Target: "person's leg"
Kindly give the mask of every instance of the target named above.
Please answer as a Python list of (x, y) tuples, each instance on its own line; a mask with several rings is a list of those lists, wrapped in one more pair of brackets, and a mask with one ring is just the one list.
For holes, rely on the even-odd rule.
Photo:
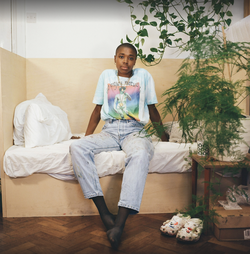
[(144, 189), (149, 167), (149, 163), (153, 157), (154, 151), (154, 147), (150, 139), (146, 138), (144, 134), (129, 134), (124, 140), (122, 144), (122, 149), (126, 154), (125, 166), (125, 170), (123, 174), (122, 186), (120, 198), (118, 206), (126, 207), (139, 212), (141, 201), (143, 195)]
[(98, 196), (104, 196), (100, 185), (97, 169), (95, 165), (94, 157), (95, 155), (104, 151), (109, 151), (120, 150), (120, 146), (117, 143), (109, 134), (105, 132), (101, 132), (101, 133), (90, 135), (76, 141), (71, 144), (70, 149), (71, 157), (73, 168), (74, 173), (82, 189), (85, 198), (92, 198)]
[(120, 150), (120, 147), (117, 143), (109, 134), (105, 132), (101, 132), (101, 133), (88, 136), (85, 137), (72, 143), (70, 150), (73, 168), (75, 174), (84, 194), (85, 198), (92, 199), (96, 206), (99, 212), (101, 218), (107, 230), (114, 226), (114, 215), (110, 213), (106, 205), (100, 183), (99, 178), (95, 164), (94, 159), (94, 155), (99, 153), (103, 151), (109, 151)]
[(149, 163), (153, 156), (154, 152), (154, 148), (152, 143), (150, 139), (146, 138), (144, 134), (139, 135), (139, 130), (140, 132), (142, 127), (137, 121), (133, 121), (128, 124), (121, 122), (119, 128), (119, 135), (121, 143), (122, 150), (126, 153), (125, 170), (123, 175), (122, 187), (119, 204), (118, 202), (119, 209), (114, 228), (110, 229), (107, 233), (108, 238), (111, 244), (112, 248), (117, 249), (120, 241), (125, 224), (129, 214), (132, 213), (139, 212), (140, 205), (147, 175), (148, 171)]
[(126, 221), (130, 212), (130, 209), (123, 207), (119, 207), (119, 209), (118, 214), (116, 218), (114, 227), (111, 229), (107, 231), (107, 236), (110, 242), (113, 249), (117, 249), (120, 241), (125, 224)]
[(103, 196), (93, 197), (92, 199), (96, 206), (100, 215), (101, 219), (107, 230), (112, 229), (115, 225), (115, 217), (108, 209), (106, 205), (106, 203)]

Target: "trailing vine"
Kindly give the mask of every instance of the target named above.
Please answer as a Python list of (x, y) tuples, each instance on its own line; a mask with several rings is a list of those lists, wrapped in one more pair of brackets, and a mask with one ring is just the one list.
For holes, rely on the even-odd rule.
[[(204, 36), (209, 35), (216, 36), (221, 33), (221, 26), (228, 27), (231, 23), (232, 12), (228, 8), (234, 4), (234, 0), (153, 0), (141, 1), (138, 5), (143, 11), (143, 17), (138, 17), (134, 14), (135, 6), (136, 4), (131, 0), (116, 0), (121, 3), (127, 3), (130, 9), (130, 14), (132, 26), (136, 36), (132, 39), (126, 34), (126, 38), (127, 42), (134, 44), (138, 50), (138, 56), (145, 65), (150, 65), (150, 66), (158, 64), (162, 59), (167, 47), (185, 50), (185, 47), (191, 42)], [(143, 47), (148, 37), (150, 37), (149, 30), (149, 26), (158, 32), (158, 38), (159, 42), (157, 46), (150, 48), (151, 53), (145, 55)]]

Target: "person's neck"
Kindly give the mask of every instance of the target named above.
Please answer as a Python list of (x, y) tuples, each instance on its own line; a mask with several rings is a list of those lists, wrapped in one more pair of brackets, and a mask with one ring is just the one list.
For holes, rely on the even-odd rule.
[(123, 74), (119, 74), (119, 71), (117, 75), (117, 76), (127, 78), (131, 78), (133, 75), (133, 71), (131, 71), (130, 74), (129, 74), (125, 76)]

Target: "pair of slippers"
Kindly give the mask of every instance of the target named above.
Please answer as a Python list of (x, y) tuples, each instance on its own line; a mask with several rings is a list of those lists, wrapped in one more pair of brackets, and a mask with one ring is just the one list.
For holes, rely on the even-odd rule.
[(187, 242), (197, 242), (200, 238), (202, 232), (203, 226), (203, 221), (197, 218), (192, 218), (188, 215), (189, 216), (185, 216), (182, 214), (178, 213), (177, 215), (173, 216), (171, 220), (166, 220), (160, 228), (160, 230), (163, 235), (172, 236), (176, 236), (177, 240)]

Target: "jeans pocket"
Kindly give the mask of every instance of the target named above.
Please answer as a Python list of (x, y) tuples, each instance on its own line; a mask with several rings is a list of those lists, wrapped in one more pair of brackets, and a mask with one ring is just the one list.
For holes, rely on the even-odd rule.
[(144, 125), (141, 123), (137, 121), (130, 121), (129, 123), (131, 127), (142, 129), (143, 129)]
[(102, 130), (106, 130), (112, 123), (113, 122), (106, 121), (103, 127), (102, 126)]

